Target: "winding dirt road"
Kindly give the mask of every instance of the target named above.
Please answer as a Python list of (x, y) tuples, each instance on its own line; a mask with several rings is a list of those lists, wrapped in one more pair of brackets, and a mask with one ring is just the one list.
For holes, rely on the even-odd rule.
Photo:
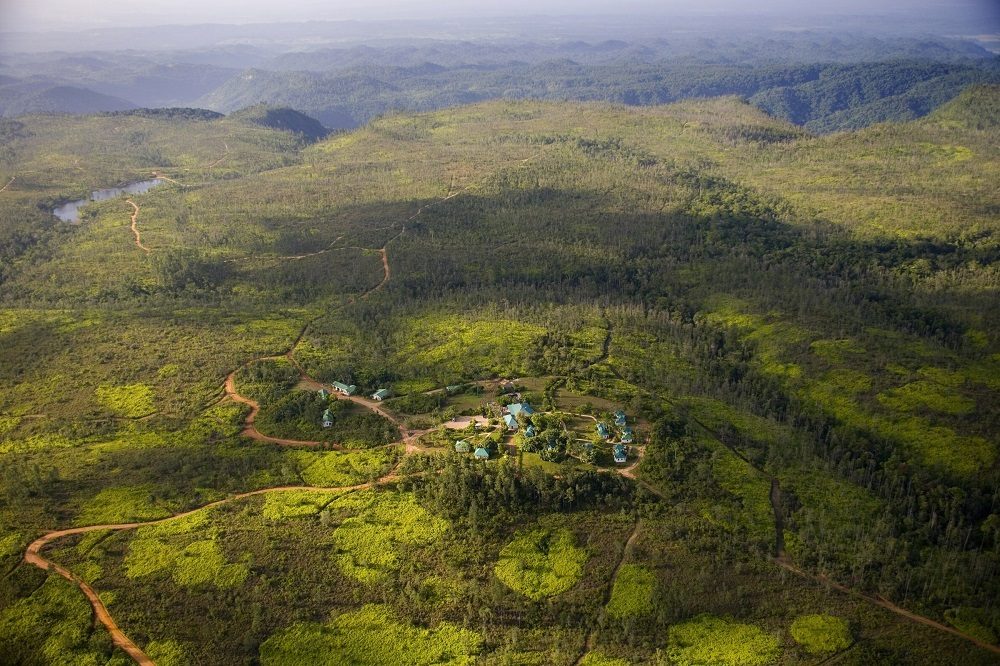
[(138, 248), (149, 254), (152, 251), (142, 243), (140, 233), (137, 227), (137, 220), (140, 208), (135, 202), (130, 199), (125, 200), (132, 206), (134, 210), (131, 216), (131, 229), (135, 237), (135, 243)]
[(155, 666), (154, 661), (139, 648), (118, 626), (95, 590), (87, 583), (65, 568), (47, 559), (41, 552), (44, 547), (51, 543), (70, 536), (99, 531), (125, 531), (148, 525), (155, 525), (184, 518), (198, 512), (250, 497), (272, 493), (296, 491), (317, 492), (345, 492), (367, 489), (392, 483), (402, 478), (396, 472), (398, 466), (376, 481), (348, 486), (336, 487), (282, 486), (240, 493), (170, 517), (144, 522), (96, 525), (68, 529), (49, 532), (30, 544), (24, 556), (25, 562), (48, 572), (53, 571), (78, 586), (90, 602), (97, 620), (107, 629), (115, 645), (127, 653), (139, 666)]

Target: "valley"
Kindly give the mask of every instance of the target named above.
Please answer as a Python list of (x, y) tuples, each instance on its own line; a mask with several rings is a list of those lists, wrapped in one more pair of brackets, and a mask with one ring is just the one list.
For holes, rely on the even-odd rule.
[[(0, 651), (15, 663), (297, 664), (304, 663), (660, 664), (997, 663), (1000, 583), (998, 256), (998, 87), (977, 85), (920, 119), (816, 136), (732, 96), (639, 107), (592, 102), (492, 101), (421, 113), (390, 113), (349, 132), (313, 137), (300, 116), (266, 113), (190, 116), (149, 113), (22, 117), (2, 124), (0, 226)], [(52, 217), (57, 203), (152, 174), (160, 186), (83, 205), (76, 225)]]

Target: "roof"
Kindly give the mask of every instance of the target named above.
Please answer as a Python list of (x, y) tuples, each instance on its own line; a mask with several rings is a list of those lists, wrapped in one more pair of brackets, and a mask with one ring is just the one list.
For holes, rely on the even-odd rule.
[(348, 385), (335, 381), (331, 383), (336, 389), (342, 392), (349, 394), (353, 394), (356, 390), (356, 385)]
[(330, 409), (328, 407), (323, 414), (322, 418), (325, 420), (331, 420), (333, 419), (333, 415)]
[(475, 450), (474, 455), (477, 459), (489, 459), (489, 453), (487, 449), (480, 447)]
[(517, 416), (522, 413), (527, 416), (533, 414), (534, 411), (530, 404), (526, 403), (515, 403), (508, 405), (509, 412), (516, 417)]
[(383, 388), (378, 390), (371, 396), (375, 399), (383, 399), (389, 396), (390, 390), (386, 388)]
[(537, 433), (535, 427), (532, 425), (530, 425), (526, 428), (525, 433), (525, 437), (529, 437), (527, 438), (534, 437)]
[(462, 385), (450, 385), (446, 386), (446, 391), (450, 393), (456, 392), (457, 391), (462, 388)]
[(616, 425), (622, 426), (626, 424), (627, 420), (626, 414), (621, 410), (617, 410), (614, 415)]
[(627, 445), (621, 444), (615, 444), (613, 449), (614, 457), (616, 462), (623, 462), (627, 459), (628, 449)]
[(603, 422), (599, 422), (596, 427), (598, 434), (602, 437), (608, 437), (610, 433), (607, 426)]
[(464, 440), (460, 440), (455, 443), (454, 448), (456, 452), (463, 453), (468, 453), (470, 450), (470, 446), (468, 442)]
[(324, 387), (318, 390), (318, 394), (323, 395), (329, 395), (329, 391)]
[(518, 425), (516, 418), (512, 414), (507, 414), (503, 417), (507, 426), (512, 429), (517, 429)]

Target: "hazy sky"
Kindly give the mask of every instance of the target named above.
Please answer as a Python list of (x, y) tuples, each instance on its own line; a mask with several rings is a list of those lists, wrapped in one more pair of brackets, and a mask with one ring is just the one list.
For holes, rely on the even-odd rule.
[(243, 23), (279, 21), (465, 17), (534, 14), (709, 13), (801, 13), (805, 11), (827, 13), (917, 13), (946, 10), (982, 14), (985, 33), (1000, 29), (1000, 0), (628, 0), (65, 0), (0, 0), (0, 31), (39, 31), (110, 26), (205, 23), (210, 22)]

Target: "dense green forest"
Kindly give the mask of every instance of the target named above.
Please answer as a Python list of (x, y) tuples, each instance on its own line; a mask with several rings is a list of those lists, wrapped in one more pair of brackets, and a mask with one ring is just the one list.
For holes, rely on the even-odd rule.
[[(418, 114), (395, 113), (320, 140), (303, 116), (264, 108), (224, 117), (181, 110), (68, 117), (24, 116), (0, 128), (0, 463), (0, 651), (9, 663), (129, 663), (98, 625), (77, 585), (22, 560), (30, 543), (48, 530), (99, 526), (46, 543), (41, 553), (93, 587), (123, 632), (158, 664), (320, 663), (331, 654), (360, 663), (750, 664), (996, 663), (1000, 627), (1000, 311), (999, 86), (979, 85), (917, 120), (819, 136), (733, 96), (646, 106), (594, 102), (494, 101)], [(561, 455), (498, 428), (449, 423), (448, 419), (493, 414), (514, 390), (541, 412), (528, 420)], [(89, 204), (76, 225), (50, 215), (56, 204), (154, 174), (165, 181), (147, 193)], [(627, 466), (615, 469), (593, 427), (621, 408), (637, 433)], [(843, 110), (818, 72), (778, 96), (794, 114), (805, 96), (824, 118)], [(882, 99), (895, 69), (887, 66), (856, 91), (858, 101)], [(354, 403), (316, 393), (335, 381), (358, 386)], [(463, 437), (492, 455), (486, 463), (454, 449)], [(381, 404), (366, 398), (382, 387), (395, 396)]]

